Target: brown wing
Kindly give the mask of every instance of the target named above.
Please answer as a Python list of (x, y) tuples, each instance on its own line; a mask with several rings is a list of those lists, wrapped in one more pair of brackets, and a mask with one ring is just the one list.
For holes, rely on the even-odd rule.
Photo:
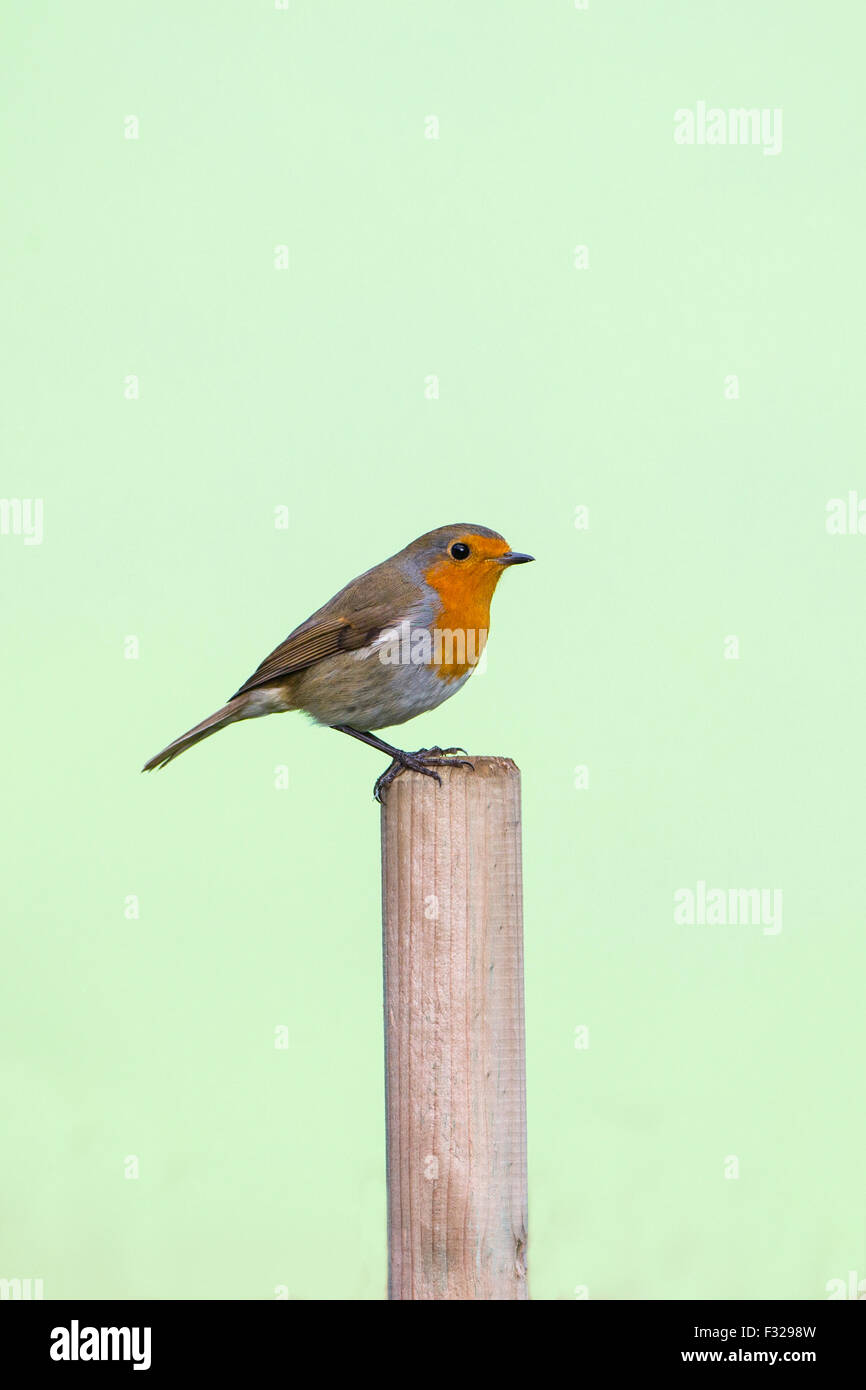
[(372, 643), (384, 631), (396, 627), (401, 619), (413, 611), (418, 601), (418, 583), (391, 561), (367, 571), (348, 584), (288, 636), (260, 665), (235, 694), (240, 695), (261, 686), (276, 683), (338, 652), (357, 650)]
[(236, 697), (258, 687), (275, 683), (310, 666), (324, 658), (339, 652), (357, 650), (373, 642), (384, 628), (380, 605), (357, 613), (351, 620), (337, 616), (310, 619), (293, 632), (269, 655), (231, 698)]

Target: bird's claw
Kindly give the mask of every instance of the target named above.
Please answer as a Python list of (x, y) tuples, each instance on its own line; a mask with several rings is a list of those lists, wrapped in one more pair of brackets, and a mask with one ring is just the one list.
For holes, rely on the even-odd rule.
[(433, 777), (440, 786), (441, 778), (435, 770), (436, 766), (464, 766), (474, 770), (474, 764), (466, 758), (456, 758), (451, 755), (458, 753), (465, 753), (465, 749), (455, 747), (444, 749), (435, 746), (413, 752), (402, 752), (393, 758), (391, 764), (377, 779), (374, 786), (373, 794), (376, 801), (381, 802), (383, 793), (404, 770), (414, 771), (426, 776)]

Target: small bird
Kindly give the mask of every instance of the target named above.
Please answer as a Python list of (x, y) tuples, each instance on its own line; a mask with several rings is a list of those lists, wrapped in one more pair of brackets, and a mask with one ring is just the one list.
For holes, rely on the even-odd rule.
[(486, 642), (491, 598), (506, 567), (531, 561), (533, 556), (514, 552), (499, 533), (479, 525), (457, 524), (432, 530), (354, 580), (299, 626), (267, 657), (224, 706), (181, 736), (144, 764), (143, 772), (162, 767), (187, 749), (232, 723), (277, 712), (303, 710), (316, 722), (353, 737), (392, 757), (391, 763), (374, 785), (376, 800), (404, 768), (441, 780), (435, 768), (465, 761), (452, 758), (463, 749), (434, 747), (407, 753), (374, 736), (370, 731), (396, 725), (435, 708), (462, 687), (477, 664)]

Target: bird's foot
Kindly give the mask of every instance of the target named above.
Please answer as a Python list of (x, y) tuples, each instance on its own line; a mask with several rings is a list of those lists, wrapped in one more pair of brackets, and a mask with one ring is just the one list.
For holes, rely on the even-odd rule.
[(441, 786), (441, 778), (435, 769), (439, 766), (465, 766), (474, 770), (474, 764), (466, 758), (454, 758), (454, 754), (465, 753), (465, 749), (457, 747), (443, 749), (436, 746), (412, 752), (400, 752), (395, 754), (390, 765), (376, 780), (373, 793), (375, 799), (381, 803), (383, 793), (403, 770), (414, 771), (434, 778)]

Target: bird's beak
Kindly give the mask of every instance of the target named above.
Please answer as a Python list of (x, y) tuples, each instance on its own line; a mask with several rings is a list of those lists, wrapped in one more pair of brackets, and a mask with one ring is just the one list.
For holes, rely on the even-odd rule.
[(535, 557), (528, 554), (508, 551), (500, 556), (496, 557), (498, 562), (504, 566), (527, 563), (534, 561)]

